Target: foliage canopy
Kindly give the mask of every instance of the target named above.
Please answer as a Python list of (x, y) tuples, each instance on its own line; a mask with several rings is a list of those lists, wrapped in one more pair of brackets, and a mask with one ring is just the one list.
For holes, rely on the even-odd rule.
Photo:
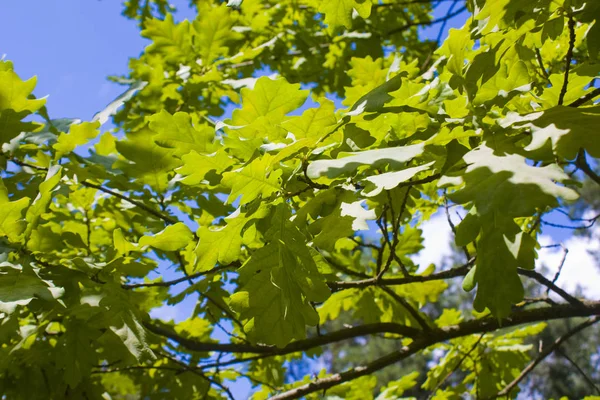
[[(418, 384), (436, 399), (452, 399), (469, 392), (473, 398), (516, 397), (523, 376), (565, 340), (598, 320), (600, 302), (573, 297), (535, 269), (543, 215), (578, 199), (578, 190), (585, 175), (600, 185), (592, 167), (600, 156), (598, 89), (592, 84), (600, 75), (600, 2), (589, 0), (472, 0), (454, 3), (446, 17), (432, 18), (433, 2), (420, 0), (262, 0), (196, 1), (197, 19), (175, 22), (168, 3), (161, 1), (127, 1), (124, 14), (140, 21), (142, 35), (152, 41), (139, 58), (131, 59), (129, 76), (112, 78), (128, 88), (89, 122), (51, 118), (43, 100), (32, 96), (36, 78), (22, 80), (9, 60), (0, 62), (0, 117), (3, 171), (0, 187), (0, 394), (10, 399), (59, 398), (228, 398), (230, 381), (248, 378), (257, 389), (252, 398), (398, 398)], [(286, 379), (286, 368), (295, 361), (319, 355), (335, 342), (378, 334), (396, 342), (396, 351), (339, 373), (322, 372), (295, 382)], [(457, 245), (465, 255), (461, 266), (416, 265), (413, 256), (423, 248), (422, 226), (436, 213), (453, 208), (466, 211), (464, 219), (453, 228)], [(408, 374), (380, 387), (372, 373), (417, 354), (440, 354), (426, 376)], [(553, 320), (589, 316), (539, 354), (527, 342)], [(434, 309), (453, 279), (463, 279), (463, 289), (474, 292), (473, 310)], [(419, 39), (418, 26), (444, 23), (461, 11), (471, 14), (462, 29), (452, 29), (444, 43)], [(191, 301), (195, 302), (189, 318), (179, 323), (150, 317), (151, 309)], [(531, 278), (556, 296), (526, 299), (522, 280)], [(360, 324), (334, 328), (341, 314), (350, 314)], [(179, 277), (167, 280), (160, 265), (172, 265)], [(459, 383), (447, 380), (456, 370), (465, 376)], [(101, 133), (103, 125), (111, 118), (117, 128)], [(236, 105), (231, 117), (223, 117), (232, 103)]]

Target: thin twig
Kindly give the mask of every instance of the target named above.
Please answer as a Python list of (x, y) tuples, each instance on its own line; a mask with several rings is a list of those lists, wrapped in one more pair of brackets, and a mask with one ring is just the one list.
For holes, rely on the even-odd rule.
[(426, 332), (431, 330), (431, 328), (427, 322), (415, 308), (405, 299), (396, 293), (388, 287), (382, 286), (380, 288), (396, 301), (408, 311), (408, 312)]
[[(162, 220), (168, 224), (174, 224), (178, 222), (177, 220), (169, 216), (165, 215), (142, 203), (112, 190), (86, 180), (81, 182), (82, 185), (88, 187), (96, 189), (127, 202), (137, 207)], [(8, 158), (8, 160), (22, 167), (26, 167), (40, 171), (48, 171), (49, 168), (37, 166), (23, 162), (14, 158)], [(7, 157), (6, 155), (2, 154), (3, 156)]]
[(568, 107), (578, 107), (584, 104), (598, 96), (600, 96), (600, 87), (598, 87), (593, 90), (577, 100), (568, 105), (570, 106)]
[(564, 352), (559, 348), (558, 347), (555, 351), (555, 352), (565, 358), (578, 372), (587, 382), (600, 396), (600, 389), (588, 375), (583, 371), (579, 365)]
[(238, 264), (229, 264), (231, 265), (219, 266), (214, 268), (210, 270), (201, 272), (187, 276), (182, 277), (171, 281), (166, 281), (146, 283), (130, 284), (125, 284), (121, 285), (122, 288), (127, 290), (139, 288), (150, 287), (169, 287), (186, 281), (195, 279), (204, 276), (221, 272), (228, 269), (239, 266)]
[[(563, 256), (559, 265), (556, 273), (552, 281), (552, 284), (555, 284), (559, 278), (566, 260), (569, 250), (565, 247), (561, 245), (563, 249)], [(546, 296), (548, 296), (550, 291), (550, 287), (547, 287), (546, 292)]]
[(448, 372), (444, 378), (434, 387), (431, 392), (427, 399), (429, 400), (433, 398), (438, 389), (440, 389), (445, 382), (454, 374), (462, 364), (478, 346), (481, 341), (485, 335), (485, 333), (481, 333), (478, 339), (468, 352), (464, 354), (459, 361), (452, 370)]
[(553, 344), (545, 349), (541, 354), (526, 367), (521, 372), (517, 377), (493, 397), (491, 398), (497, 398), (507, 396), (535, 367), (557, 349), (567, 340), (584, 329), (592, 325), (600, 320), (600, 318), (596, 316), (577, 326), (562, 336), (555, 340)]
[(529, 277), (536, 280), (543, 285), (549, 288), (556, 293), (565, 299), (569, 303), (575, 306), (580, 306), (584, 303), (578, 299), (574, 297), (569, 294), (564, 290), (549, 280), (541, 274), (533, 270), (518, 268), (517, 270), (519, 274)]
[(592, 169), (587, 162), (585, 152), (583, 149), (580, 149), (577, 156), (576, 161), (576, 166), (580, 169), (591, 179), (595, 182), (600, 185), (600, 177)]
[(451, 19), (467, 10), (467, 6), (463, 6), (458, 10), (452, 13), (450, 13), (443, 17), (429, 21), (416, 21), (410, 22), (404, 25), (397, 28), (391, 30), (387, 32), (384, 36), (390, 36), (398, 33), (415, 26), (426, 25), (430, 26), (435, 24), (442, 23)]
[(541, 54), (539, 48), (536, 47), (535, 49), (536, 57), (538, 63), (544, 77), (547, 81), (550, 81), (550, 78), (548, 73), (546, 69), (545, 68)]
[[(447, 219), (448, 223), (455, 238), (456, 238), (457, 232), (456, 227), (450, 216), (449, 208), (448, 199), (446, 195), (447, 190), (445, 188), (444, 193), (444, 206)], [(467, 260), (471, 259), (470, 253), (469, 252), (467, 246), (462, 246), (462, 250)]]
[(568, 25), (569, 33), (569, 46), (567, 51), (566, 60), (566, 66), (563, 83), (559, 96), (558, 105), (562, 105), (564, 101), (565, 96), (567, 92), (569, 79), (570, 67), (572, 62), (573, 56), (573, 52), (575, 44), (576, 37), (575, 26), (575, 21), (572, 15), (569, 15)]

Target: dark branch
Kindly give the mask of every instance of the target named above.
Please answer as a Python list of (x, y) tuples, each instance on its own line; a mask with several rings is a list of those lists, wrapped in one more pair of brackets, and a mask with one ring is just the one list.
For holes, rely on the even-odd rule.
[(600, 314), (600, 302), (587, 302), (581, 308), (568, 304), (522, 311), (515, 313), (510, 317), (500, 321), (496, 318), (491, 317), (468, 321), (457, 325), (434, 329), (422, 337), (415, 339), (411, 344), (363, 366), (354, 368), (316, 380), (272, 397), (271, 400), (297, 399), (312, 393), (319, 392), (355, 379), (375, 372), (405, 359), (434, 344), (461, 337), (495, 331), (500, 328), (505, 328), (528, 323), (546, 321), (556, 319), (591, 316)]
[(405, 30), (415, 26), (426, 25), (433, 25), (447, 21), (462, 13), (468, 9), (465, 5), (458, 10), (452, 13), (450, 13), (443, 17), (429, 21), (416, 21), (410, 22), (404, 25), (397, 28), (391, 30), (386, 33), (385, 36), (390, 36), (401, 32)]
[(553, 344), (547, 348), (534, 360), (510, 383), (495, 396), (492, 398), (496, 398), (506, 396), (533, 370), (536, 366), (557, 349), (567, 340), (584, 329), (592, 325), (600, 320), (598, 317), (594, 317), (577, 326), (562, 336), (555, 340)]
[(595, 391), (600, 395), (600, 389), (588, 375), (581, 368), (575, 361), (559, 348), (558, 347), (555, 351), (555, 352), (567, 360), (577, 371)]
[(572, 62), (573, 56), (573, 52), (575, 44), (576, 37), (575, 28), (575, 21), (572, 15), (569, 15), (568, 25), (569, 33), (569, 47), (567, 51), (566, 60), (566, 66), (563, 83), (559, 96), (558, 105), (562, 105), (564, 101), (564, 98), (567, 92), (569, 79), (570, 67)]
[(364, 288), (377, 285), (384, 286), (406, 285), (406, 284), (427, 282), (431, 281), (448, 279), (466, 275), (475, 259), (460, 267), (428, 275), (411, 275), (406, 277), (382, 279), (373, 278), (356, 281), (349, 281), (327, 282), (328, 286), (334, 291), (352, 288)]
[(150, 207), (136, 200), (130, 198), (117, 192), (111, 190), (100, 185), (95, 184), (88, 181), (84, 181), (80, 183), (87, 187), (94, 188), (108, 194), (130, 203), (152, 215), (162, 220), (168, 224), (174, 224), (178, 222), (177, 220), (169, 216), (165, 215)]
[(571, 107), (578, 107), (584, 104), (598, 96), (600, 96), (600, 87), (596, 88), (582, 97), (570, 104), (568, 105)]
[(454, 374), (463, 363), (478, 346), (481, 341), (485, 335), (485, 333), (482, 333), (474, 344), (469, 350), (469, 351), (463, 354), (459, 361), (444, 377), (434, 388), (428, 398), (428, 400), (433, 398), (438, 389), (440, 389), (445, 382)]
[(214, 268), (210, 270), (201, 272), (170, 281), (153, 282), (149, 283), (129, 284), (125, 284), (121, 285), (122, 288), (130, 290), (131, 289), (147, 287), (169, 287), (186, 281), (195, 279), (204, 276), (221, 272), (228, 269), (239, 266), (240, 265), (227, 265), (225, 266), (219, 266)]
[(418, 310), (413, 307), (406, 299), (400, 296), (391, 289), (389, 287), (381, 286), (381, 289), (385, 292), (402, 306), (408, 311), (408, 312), (417, 322), (423, 329), (423, 330), (427, 331), (431, 329), (429, 325), (425, 319), (421, 315)]
[(550, 79), (550, 78), (548, 73), (544, 65), (542, 57), (539, 49), (537, 48), (535, 49), (536, 57), (537, 61), (544, 77), (549, 83)]
[(170, 329), (147, 323), (143, 325), (150, 331), (156, 334), (170, 339), (178, 343), (189, 350), (202, 352), (211, 351), (217, 351), (229, 353), (247, 353), (275, 355), (284, 355), (302, 351), (345, 340), (363, 336), (384, 333), (396, 334), (407, 337), (416, 337), (422, 332), (418, 329), (394, 323), (377, 323), (353, 327), (311, 338), (293, 342), (282, 348), (271, 346), (230, 343), (219, 343), (199, 342), (195, 340), (182, 337)]
[(584, 149), (580, 149), (577, 157), (575, 162), (577, 167), (583, 171), (587, 176), (595, 182), (600, 185), (600, 177), (592, 169), (587, 162)]
[(578, 306), (583, 304), (583, 302), (572, 296), (552, 282), (545, 277), (541, 274), (533, 270), (518, 268), (518, 274), (526, 276), (532, 278), (553, 291), (559, 295), (569, 303), (575, 306)]

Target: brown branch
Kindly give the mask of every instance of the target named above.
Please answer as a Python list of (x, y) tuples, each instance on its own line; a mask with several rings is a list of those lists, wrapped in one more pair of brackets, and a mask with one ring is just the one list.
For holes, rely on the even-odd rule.
[(598, 87), (593, 90), (577, 100), (570, 104), (569, 103), (569, 107), (578, 107), (584, 104), (598, 96), (600, 96), (600, 87)]
[(586, 302), (583, 307), (578, 307), (568, 304), (522, 311), (515, 313), (509, 318), (502, 320), (491, 317), (464, 322), (460, 324), (436, 329), (419, 338), (415, 339), (411, 344), (389, 354), (361, 367), (357, 367), (319, 379), (277, 395), (270, 399), (274, 400), (294, 399), (301, 398), (312, 393), (319, 392), (355, 379), (375, 372), (405, 359), (412, 355), (421, 351), (434, 344), (461, 337), (494, 331), (500, 328), (505, 328), (528, 323), (575, 317), (591, 316), (600, 314), (600, 302)]
[(595, 182), (600, 185), (600, 177), (592, 169), (587, 162), (584, 149), (580, 149), (577, 157), (575, 162), (577, 167), (583, 171), (587, 176)]
[(162, 220), (168, 224), (174, 224), (178, 222), (177, 220), (169, 216), (165, 215), (146, 205), (138, 201), (104, 187), (93, 183), (88, 181), (84, 181), (80, 183), (84, 186), (96, 189), (125, 201), (133, 205)]
[(429, 396), (428, 395), (428, 400), (432, 399), (437, 391), (437, 390), (441, 388), (444, 383), (454, 374), (463, 363), (478, 346), (481, 341), (485, 335), (485, 333), (481, 333), (478, 339), (468, 352), (464, 354), (459, 361), (453, 368), (452, 370), (448, 372), (445, 376), (432, 390)]
[(584, 329), (592, 325), (600, 320), (598, 317), (594, 317), (577, 326), (562, 336), (555, 340), (553, 344), (547, 348), (534, 360), (511, 382), (503, 389), (491, 398), (496, 398), (506, 396), (541, 362), (556, 350), (567, 340)]
[(125, 284), (121, 285), (122, 288), (128, 290), (139, 288), (150, 287), (168, 287), (190, 280), (204, 276), (212, 274), (218, 273), (231, 268), (238, 265), (226, 265), (224, 266), (219, 266), (209, 270), (186, 276), (170, 281), (153, 282), (149, 283), (129, 284)]
[(349, 268), (345, 266), (340, 264), (334, 259), (330, 257), (326, 257), (326, 260), (332, 267), (340, 272), (345, 273), (346, 275), (361, 279), (370, 279), (368, 275), (364, 273), (357, 271), (352, 270)]
[(417, 322), (423, 329), (425, 331), (431, 330), (431, 328), (425, 319), (421, 315), (418, 310), (413, 307), (406, 299), (400, 296), (388, 287), (382, 286), (380, 288), (396, 301), (408, 311), (408, 312)]
[(384, 34), (384, 36), (390, 36), (401, 32), (405, 30), (415, 26), (426, 25), (433, 25), (447, 21), (462, 13), (468, 9), (465, 5), (458, 10), (452, 13), (450, 13), (443, 17), (436, 19), (428, 21), (416, 21), (410, 22), (404, 25), (397, 28), (391, 30)]
[(542, 74), (547, 81), (550, 81), (550, 78), (548, 73), (544, 66), (543, 60), (540, 52), (539, 48), (536, 47), (535, 52), (537, 61), (542, 72)]
[(559, 348), (558, 347), (555, 351), (555, 352), (566, 359), (577, 371), (595, 391), (600, 395), (600, 389), (588, 375), (581, 368), (577, 363), (564, 352)]
[(377, 285), (384, 286), (404, 285), (414, 283), (419, 283), (453, 278), (466, 275), (474, 261), (473, 259), (463, 266), (428, 275), (411, 275), (406, 277), (381, 279), (373, 278), (356, 281), (349, 281), (327, 282), (328, 286), (334, 291), (352, 288), (364, 288)]
[[(552, 284), (556, 284), (560, 276), (565, 263), (569, 251), (567, 247), (562, 246), (563, 250), (563, 255), (561, 261), (559, 265), (556, 273), (552, 281), (551, 282)], [(550, 291), (550, 287), (547, 287), (546, 292), (546, 296), (548, 296)]]
[(560, 92), (558, 101), (558, 105), (562, 105), (564, 102), (564, 98), (567, 92), (569, 79), (570, 67), (572, 62), (573, 56), (573, 52), (575, 44), (576, 37), (575, 28), (575, 21), (572, 15), (569, 15), (568, 25), (569, 33), (569, 46), (567, 51), (566, 60), (566, 71), (565, 69), (563, 84)]
[[(168, 224), (176, 224), (178, 221), (170, 216), (164, 215), (150, 207), (138, 201), (99, 185), (98, 185), (86, 180), (81, 182), (82, 185), (88, 187), (96, 189), (125, 201), (133, 205), (164, 221)], [(26, 167), (40, 171), (48, 171), (49, 168), (37, 166), (23, 162), (15, 158), (11, 158), (2, 153), (3, 156), (8, 158), (8, 160), (22, 167)]]
[(216, 351), (230, 353), (244, 353), (265, 354), (271, 356), (288, 354), (303, 351), (341, 341), (374, 334), (385, 333), (395, 334), (407, 337), (417, 337), (422, 331), (416, 328), (394, 323), (377, 323), (364, 325), (353, 327), (311, 338), (293, 342), (282, 348), (278, 348), (273, 346), (257, 345), (234, 343), (220, 343), (200, 342), (195, 340), (182, 337), (172, 330), (146, 322), (144, 325), (148, 330), (155, 334), (171, 339), (189, 350), (202, 352), (211, 351)]
[(559, 295), (569, 303), (575, 306), (583, 305), (583, 302), (576, 298), (572, 296), (565, 291), (554, 283), (549, 280), (541, 274), (533, 270), (518, 268), (518, 274), (526, 276), (532, 278), (553, 291)]

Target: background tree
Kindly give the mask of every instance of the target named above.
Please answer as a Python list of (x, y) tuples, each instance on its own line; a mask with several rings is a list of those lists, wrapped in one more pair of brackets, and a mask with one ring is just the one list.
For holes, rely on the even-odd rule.
[[(592, 167), (600, 155), (598, 90), (592, 83), (599, 73), (600, 4), (586, 0), (520, 2), (512, 0), (456, 2), (455, 10), (436, 20), (430, 16), (435, 3), (421, 0), (382, 2), (356, 0), (222, 1), (198, 0), (195, 20), (175, 22), (164, 1), (128, 2), (124, 14), (137, 19), (151, 43), (139, 58), (131, 60), (129, 76), (111, 78), (128, 89), (89, 123), (51, 117), (42, 100), (31, 96), (36, 80), (22, 81), (9, 61), (0, 62), (0, 136), (4, 169), (0, 188), (2, 252), (0, 267), (0, 387), (5, 398), (231, 398), (230, 382), (245, 378), (256, 386), (255, 398), (399, 398), (412, 391), (441, 399), (469, 395), (476, 398), (516, 397), (532, 369), (554, 354), (567, 354), (563, 343), (598, 321), (600, 303), (567, 292), (534, 267), (544, 215), (577, 200), (583, 176), (600, 183)], [(422, 249), (422, 225), (438, 211), (460, 205), (467, 214), (452, 230), (463, 261), (458, 265), (417, 265), (410, 256)], [(288, 369), (299, 372), (299, 363), (347, 340), (362, 343), (380, 337), (394, 348), (356, 360), (342, 358), (333, 372), (324, 371), (291, 381)], [(465, 9), (472, 15), (461, 29), (453, 29), (443, 44), (418, 39), (417, 26), (443, 23)], [(150, 310), (165, 304), (175, 305), (198, 298), (188, 319), (178, 323), (150, 317)], [(391, 378), (379, 372), (399, 363), (425, 370)], [(538, 350), (530, 344), (552, 323), (553, 342)], [(594, 377), (581, 368), (586, 387), (577, 385), (577, 393), (595, 393)], [(455, 281), (461, 281), (463, 290), (475, 293), (472, 306), (465, 307)], [(117, 129), (100, 134), (100, 127), (112, 117)], [(177, 278), (164, 280), (165, 264), (177, 271)], [(230, 118), (223, 117), (233, 102), (237, 104)]]

